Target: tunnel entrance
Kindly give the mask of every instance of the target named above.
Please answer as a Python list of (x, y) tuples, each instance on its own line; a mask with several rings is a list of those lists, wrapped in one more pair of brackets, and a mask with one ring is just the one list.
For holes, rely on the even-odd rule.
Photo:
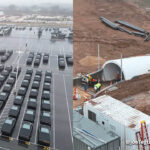
[[(103, 69), (103, 73), (102, 77), (104, 81), (112, 81), (117, 79), (117, 76), (121, 77), (121, 69), (117, 64), (111, 63), (109, 63), (105, 65)], [(124, 75), (122, 70), (122, 78), (124, 81)]]

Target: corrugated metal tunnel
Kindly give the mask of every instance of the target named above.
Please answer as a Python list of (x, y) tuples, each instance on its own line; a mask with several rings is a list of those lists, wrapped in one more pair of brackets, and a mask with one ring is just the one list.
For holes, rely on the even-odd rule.
[[(121, 69), (118, 65), (113, 63), (109, 63), (108, 65), (107, 63), (103, 70), (103, 80), (105, 81), (109, 81), (116, 80), (118, 73), (121, 78)], [(124, 76), (122, 72), (122, 76), (124, 80)]]

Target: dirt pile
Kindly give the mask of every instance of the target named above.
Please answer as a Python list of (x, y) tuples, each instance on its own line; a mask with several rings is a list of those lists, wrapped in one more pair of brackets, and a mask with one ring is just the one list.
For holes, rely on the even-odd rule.
[(107, 93), (102, 93), (98, 96), (105, 94), (109, 95), (131, 106), (149, 115), (150, 115), (150, 82), (150, 74), (146, 74), (148, 75), (143, 75), (138, 77), (138, 78), (128, 81), (123, 82), (118, 85), (118, 89), (110, 92), (107, 91)]
[(130, 2), (121, 1), (117, 0), (113, 1), (114, 0), (75, 0), (74, 3), (74, 76), (79, 72), (89, 72), (97, 70), (97, 64), (95, 61), (93, 65), (84, 65), (81, 60), (83, 60), (87, 55), (97, 57), (97, 46), (100, 42), (100, 55), (102, 59), (101, 65), (104, 63), (103, 59), (107, 60), (119, 58), (121, 53), (122, 53), (124, 57), (134, 56), (148, 54), (150, 53), (150, 42), (145, 42), (141, 37), (137, 37), (133, 35), (130, 35), (126, 33), (114, 30), (104, 25), (99, 19), (99, 17), (103, 16), (113, 21), (117, 20), (121, 20), (129, 22), (146, 30), (150, 32), (150, 17), (143, 8), (139, 8), (139, 6), (134, 4)]

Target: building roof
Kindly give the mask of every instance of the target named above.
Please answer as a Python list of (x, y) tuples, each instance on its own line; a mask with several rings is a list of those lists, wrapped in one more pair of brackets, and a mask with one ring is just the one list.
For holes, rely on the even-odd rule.
[[(124, 77), (125, 80), (129, 80), (133, 78), (134, 77), (145, 74), (150, 73), (150, 55), (146, 55), (144, 56), (140, 56), (125, 58), (122, 59), (122, 70)], [(112, 60), (108, 61), (104, 64), (102, 68), (103, 68), (104, 72), (106, 73), (105, 76), (106, 80), (110, 80), (111, 76), (111, 75), (115, 74), (116, 70), (116, 67), (120, 68), (121, 71), (121, 59), (115, 59), (117, 60)]]
[(130, 128), (134, 129), (139, 131), (140, 127), (140, 122), (144, 120), (146, 121), (146, 124), (150, 124), (150, 117), (142, 112), (135, 109), (126, 104), (122, 103), (122, 102), (111, 97), (107, 95), (103, 95), (103, 96), (98, 97), (87, 102), (84, 105), (88, 107), (88, 106), (92, 107), (97, 110), (114, 120), (121, 124), (122, 124), (127, 127)]
[(82, 115), (75, 111), (73, 113), (73, 136), (84, 143), (92, 148), (97, 148), (101, 146), (106, 144), (107, 143), (115, 140), (119, 138), (115, 133), (109, 131), (109, 132), (104, 130), (101, 126), (90, 120), (86, 118)]

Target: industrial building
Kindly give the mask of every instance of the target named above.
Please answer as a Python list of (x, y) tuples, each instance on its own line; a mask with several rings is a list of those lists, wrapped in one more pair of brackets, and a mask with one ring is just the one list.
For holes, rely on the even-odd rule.
[(101, 126), (94, 122), (89, 119), (86, 118), (78, 112), (76, 111), (74, 111), (73, 114), (73, 130), (74, 146), (74, 150), (119, 150), (120, 146), (120, 139), (114, 132), (110, 131), (108, 131), (104, 130)]
[(139, 133), (141, 133), (141, 121), (145, 120), (144, 121), (146, 122), (146, 126), (148, 133), (150, 130), (150, 117), (147, 115), (123, 103), (107, 95), (103, 95), (103, 96), (98, 97), (89, 101), (84, 103), (84, 109), (83, 107), (84, 116), (89, 119), (90, 119), (98, 125), (102, 127), (104, 131), (111, 131), (117, 134), (121, 139), (121, 150), (136, 150), (143, 145), (139, 145), (139, 143), (135, 144), (129, 143), (134, 141), (141, 140), (136, 138)]

